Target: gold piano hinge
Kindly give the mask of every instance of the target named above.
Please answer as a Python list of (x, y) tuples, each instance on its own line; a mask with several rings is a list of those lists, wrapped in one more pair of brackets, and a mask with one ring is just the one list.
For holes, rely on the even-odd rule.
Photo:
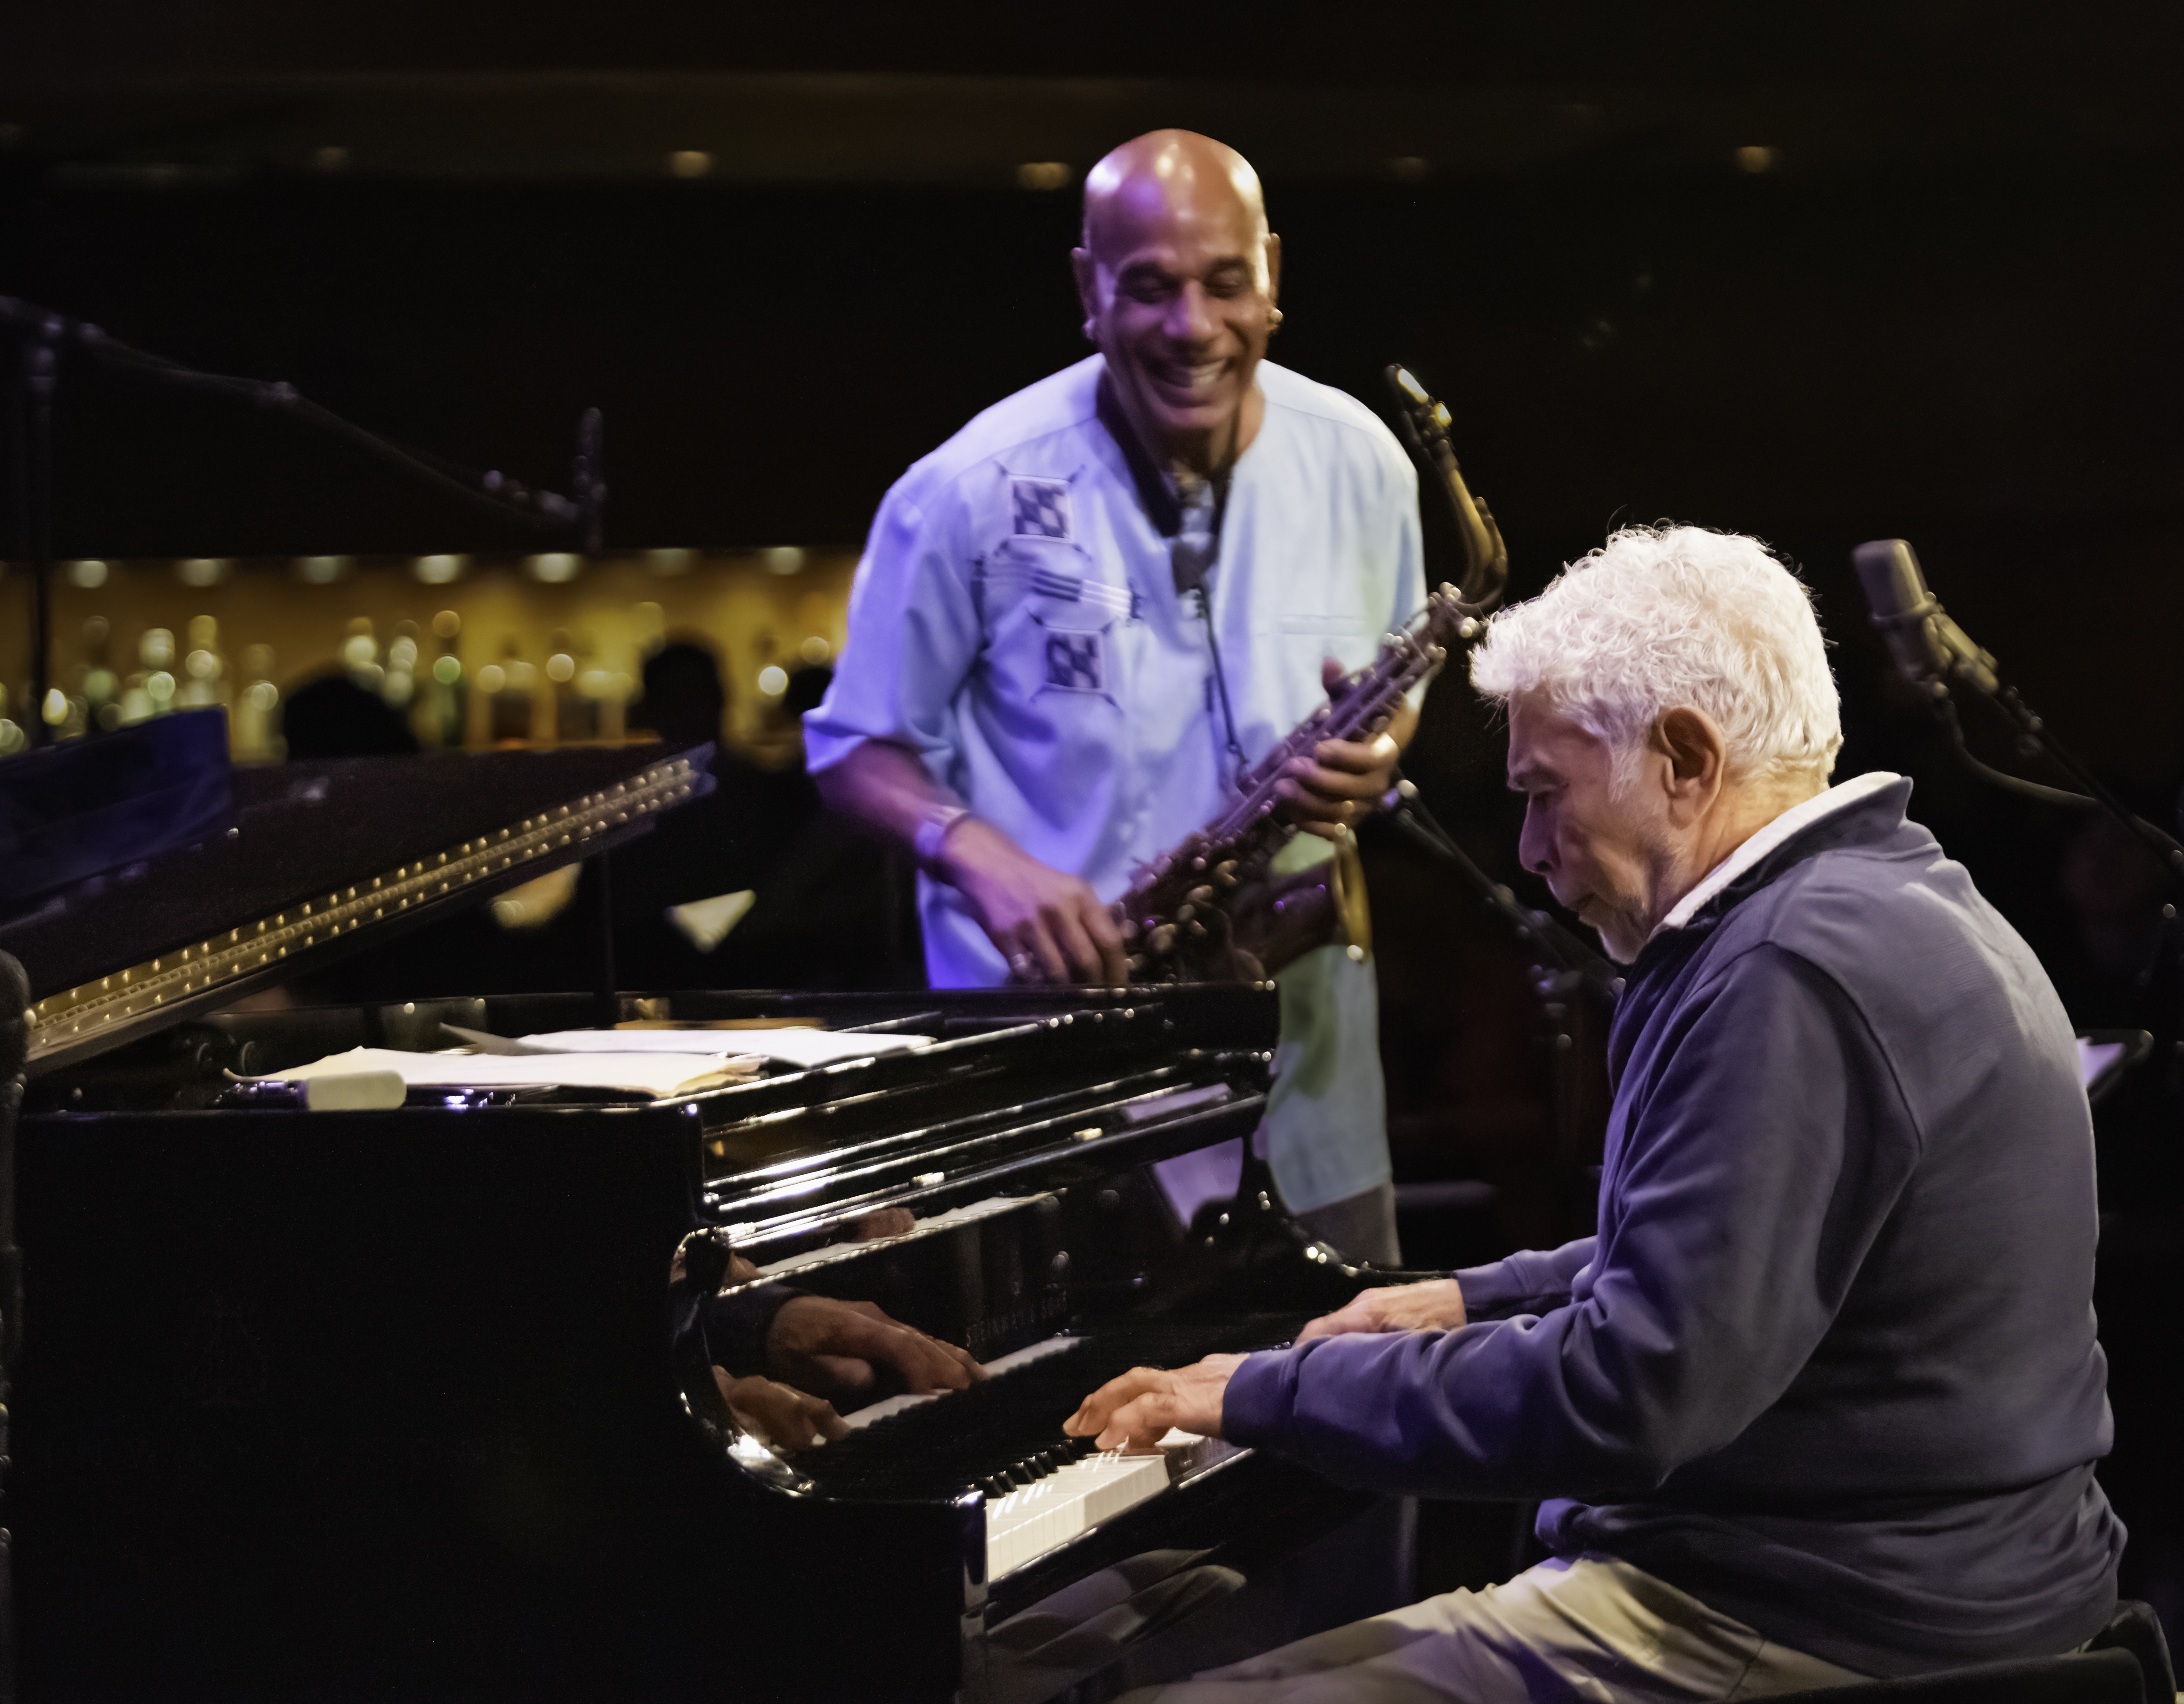
[(632, 779), (506, 829), (483, 834), (374, 878), (340, 887), (267, 918), (239, 925), (137, 965), (38, 1001), (32, 1005), (29, 1059), (33, 1062), (120, 1022), (152, 1014), (168, 1003), (277, 964), (292, 954), (448, 893), (691, 796), (695, 770), (688, 759), (678, 757), (655, 766)]

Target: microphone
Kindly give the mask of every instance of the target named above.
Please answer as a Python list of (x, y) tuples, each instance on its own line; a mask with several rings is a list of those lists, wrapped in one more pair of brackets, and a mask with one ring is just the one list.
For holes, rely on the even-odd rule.
[(1949, 617), (1927, 587), (1915, 555), (1907, 540), (1897, 539), (1871, 541), (1855, 548), (1852, 558), (1876, 627), (1880, 628), (1900, 670), (1908, 680), (1938, 696), (1946, 696), (1949, 676), (1961, 678), (1983, 694), (1995, 694), (1999, 689), (1995, 658), (1979, 646)]

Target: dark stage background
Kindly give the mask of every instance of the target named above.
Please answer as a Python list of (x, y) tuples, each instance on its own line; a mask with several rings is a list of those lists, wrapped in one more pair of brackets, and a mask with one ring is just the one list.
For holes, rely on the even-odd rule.
[[(2159, 878), (2103, 830), (1972, 780), (1886, 666), (1847, 565), (1862, 539), (1909, 537), (1938, 595), (2035, 706), (2142, 811), (2170, 826), (2184, 751), (2179, 545), (2177, 10), (2101, 6), (2036, 18), (1991, 7), (1655, 8), (1118, 9), (1038, 17), (1001, 8), (375, 7), (368, 18), (233, 0), (171, 8), (106, 1), (18, 16), (0, 72), (0, 286), (199, 366), (280, 379), (362, 424), (456, 460), (558, 485), (582, 409), (604, 410), (615, 545), (851, 545), (891, 478), (983, 405), (1082, 354), (1067, 264), (1075, 190), (1023, 187), (1026, 164), (1059, 163), (1070, 184), (1106, 145), (1159, 123), (1210, 130), (1258, 161), (1285, 249), (1280, 360), (1379, 405), (1379, 369), (1401, 358), (1450, 400), (1465, 471), (1502, 522), (1521, 597), (1619, 522), (1671, 517), (1759, 534), (1802, 566), (1836, 645), (1848, 737), (1839, 774), (1892, 767), (1915, 776), (1917, 810), (2041, 951), (2083, 1025), (2147, 1024)], [(159, 394), (70, 363), (60, 405), (60, 554), (248, 556), (515, 548), (524, 539), (414, 492), (281, 421)], [(1435, 869), (1373, 841), (1393, 1133), (1406, 1179), (1492, 1182), (1500, 1217), (1440, 1227), (1457, 1251), (1566, 1231), (1583, 1183), (1581, 1137), (1558, 1127), (1522, 953)], [(2111, 1483), (2136, 1530), (2131, 1587), (2184, 1607), (2175, 1469), (2147, 1444), (2172, 1412), (2180, 1188), (2174, 1104), (2148, 1087), (2104, 1114), (2104, 1293), (2126, 1442)], [(1409, 770), (1476, 857), (1523, 891), (1497, 737), (1453, 678), (1437, 688)], [(2023, 762), (1973, 711), (1974, 742), (1995, 763)], [(705, 154), (702, 176), (673, 176), (676, 151)]]

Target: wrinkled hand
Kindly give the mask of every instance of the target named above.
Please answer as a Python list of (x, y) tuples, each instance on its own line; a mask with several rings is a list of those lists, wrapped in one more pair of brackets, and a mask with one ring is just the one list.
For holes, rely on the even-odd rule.
[(1110, 1382), (1089, 1396), (1062, 1427), (1067, 1435), (1094, 1435), (1100, 1449), (1151, 1447), (1172, 1427), (1206, 1437), (1220, 1437), (1223, 1403), (1228, 1382), (1246, 1357), (1240, 1355), (1213, 1355), (1180, 1372), (1139, 1367)]
[(830, 1403), (787, 1385), (762, 1377), (735, 1378), (718, 1366), (710, 1370), (725, 1403), (743, 1428), (774, 1449), (791, 1453), (845, 1436), (850, 1429)]
[[(1303, 830), (1339, 841), (1348, 829), (1370, 813), (1394, 784), (1396, 763), (1417, 728), (1418, 712), (1406, 701), (1399, 701), (1385, 729), (1367, 742), (1329, 740), (1318, 742), (1312, 757), (1293, 758), (1276, 790), (1284, 802), (1284, 815)], [(1323, 681), (1331, 700), (1340, 701), (1346, 671), (1331, 657), (1323, 662)]]
[(1455, 1279), (1439, 1279), (1405, 1285), (1368, 1288), (1340, 1310), (1312, 1321), (1298, 1333), (1297, 1343), (1346, 1333), (1379, 1333), (1424, 1329), (1454, 1330), (1466, 1324), (1466, 1309), (1459, 1286)]
[(1128, 980), (1125, 950), (1115, 919), (1088, 884), (1034, 859), (999, 830), (974, 817), (961, 819), (944, 840), (937, 862), (940, 874), (965, 896), (983, 930), (1009, 961), (1013, 976), (1018, 981), (1082, 982), (1118, 987)]
[(766, 1339), (766, 1370), (776, 1378), (832, 1396), (859, 1395), (869, 1391), (876, 1382), (875, 1362), (892, 1369), (911, 1394), (963, 1388), (987, 1377), (983, 1367), (965, 1350), (932, 1338), (892, 1318), (876, 1305), (807, 1295), (791, 1298), (776, 1314)]

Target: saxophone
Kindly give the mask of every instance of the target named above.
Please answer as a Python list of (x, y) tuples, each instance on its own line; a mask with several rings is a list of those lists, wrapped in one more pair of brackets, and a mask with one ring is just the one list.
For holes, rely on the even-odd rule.
[(1403, 629), (1386, 637), (1373, 662), (1337, 684), (1328, 700), (1240, 779), (1239, 802), (1145, 867), (1112, 909), (1127, 945), (1131, 977), (1149, 981), (1259, 980), (1340, 933), (1346, 914), (1355, 914), (1355, 861), (1344, 858), (1284, 878), (1273, 873), (1273, 858), (1297, 830), (1276, 817), (1277, 787), (1290, 762), (1328, 740), (1369, 740), (1385, 729), (1405, 695), (1439, 671), (1451, 647), (1475, 640), (1507, 580), (1507, 550), (1490, 511), (1465, 487), (1449, 441), (1450, 413), (1404, 367), (1390, 366), (1386, 372), (1406, 435), (1451, 503), (1467, 561), (1462, 586), (1441, 585)]

